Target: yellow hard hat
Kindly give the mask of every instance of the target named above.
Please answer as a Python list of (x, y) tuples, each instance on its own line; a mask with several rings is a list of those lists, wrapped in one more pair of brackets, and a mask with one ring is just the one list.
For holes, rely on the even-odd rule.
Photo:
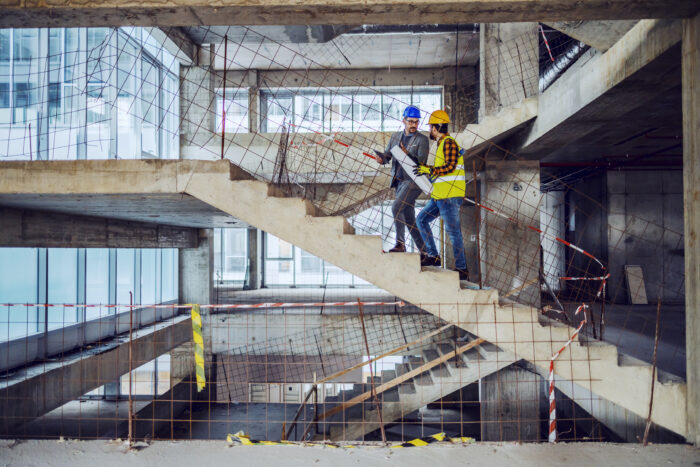
[(437, 110), (432, 112), (429, 119), (429, 124), (434, 124), (439, 125), (449, 123), (450, 121), (449, 115), (443, 110)]

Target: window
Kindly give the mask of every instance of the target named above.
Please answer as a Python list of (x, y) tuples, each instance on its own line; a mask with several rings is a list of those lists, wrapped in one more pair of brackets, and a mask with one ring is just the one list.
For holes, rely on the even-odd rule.
[[(0, 270), (0, 303), (11, 303), (16, 304), (36, 303), (38, 299), (38, 250), (34, 248), (0, 248), (0, 262), (3, 266)], [(22, 337), (39, 332), (39, 309), (22, 305), (14, 306), (0, 306), (0, 341)], [(43, 321), (43, 310), (41, 316)]]
[(349, 286), (364, 285), (370, 286), (372, 285), (335, 266), (299, 248), (272, 235), (264, 233), (266, 251), (264, 269), (264, 282), (266, 286)]
[(215, 229), (214, 243), (214, 253), (215, 257), (214, 272), (216, 281), (220, 283), (227, 282), (238, 282), (242, 283), (246, 281), (248, 273), (248, 247), (247, 243), (248, 231), (246, 228), (228, 228), (226, 229)]
[(248, 90), (239, 88), (226, 88), (226, 97), (224, 102), (223, 95), (223, 89), (216, 89), (216, 131), (220, 133), (222, 129), (223, 118), (224, 112), (226, 116), (224, 129), (226, 133), (240, 133), (249, 131), (248, 110)]
[[(78, 284), (78, 251), (74, 248), (50, 248), (48, 252), (48, 272), (47, 277), (48, 303), (55, 304), (77, 304)], [(48, 307), (48, 330), (60, 328), (78, 322), (78, 307)]]
[[(85, 295), (87, 304), (102, 305), (110, 304), (109, 296), (110, 288), (109, 260), (110, 254), (109, 249), (103, 248), (98, 249), (86, 249), (86, 288)], [(98, 319), (114, 312), (114, 308), (90, 307), (86, 307), (86, 320)]]
[(261, 91), (262, 132), (278, 132), (283, 122), (291, 123), (293, 132), (321, 132), (338, 131), (357, 132), (396, 131), (402, 127), (402, 112), (407, 105), (415, 105), (422, 111), (424, 116), (420, 130), (427, 131), (427, 116), (434, 110), (442, 108), (442, 87), (431, 86), (414, 89), (390, 88), (375, 88), (371, 90), (364, 88), (310, 89), (269, 89)]

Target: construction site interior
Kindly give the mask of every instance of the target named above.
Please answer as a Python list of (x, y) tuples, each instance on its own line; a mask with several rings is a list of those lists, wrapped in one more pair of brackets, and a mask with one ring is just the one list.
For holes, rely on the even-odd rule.
[[(567, 454), (574, 464), (652, 465), (669, 458), (679, 465), (698, 465), (700, 436), (700, 0), (593, 1), (389, 0), (378, 2), (262, 0), (168, 0), (132, 4), (106, 0), (60, 2), (0, 2), (0, 439), (0, 464), (65, 463), (72, 455), (66, 446), (98, 446), (90, 462), (118, 463), (116, 451), (143, 463), (167, 442), (208, 455), (237, 455), (260, 443), (339, 446), (343, 449), (314, 451), (316, 462), (344, 464), (351, 445), (372, 465), (394, 447), (424, 445), (455, 463), (488, 441), (525, 450), (556, 442), (552, 457), (576, 448), (587, 454)], [(429, 141), (429, 153), (415, 177), (391, 147), (401, 141)], [(436, 195), (447, 180), (459, 180), (462, 194), (442, 199)], [(432, 180), (408, 202), (395, 184), (415, 187), (414, 180)], [(459, 160), (445, 179), (430, 170), (449, 162), (456, 141)], [(437, 109), (447, 112), (448, 126), (431, 125)], [(440, 262), (423, 246), (432, 232)], [(527, 457), (536, 465), (547, 461), (544, 449)], [(431, 462), (429, 452), (399, 463)], [(446, 207), (459, 205), (457, 229)]]

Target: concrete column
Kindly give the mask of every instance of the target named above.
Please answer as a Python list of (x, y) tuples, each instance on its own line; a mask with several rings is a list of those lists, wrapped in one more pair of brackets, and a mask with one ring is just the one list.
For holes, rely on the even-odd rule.
[[(215, 118), (216, 114), (214, 93), (212, 83), (212, 74), (208, 66), (196, 66), (188, 67), (180, 66), (180, 75), (181, 88), (180, 97), (180, 143), (181, 150), (190, 145), (198, 145), (203, 146), (210, 142), (215, 126)], [(209, 50), (201, 49), (200, 56), (209, 57)], [(208, 153), (207, 157), (216, 158), (219, 154)]]
[[(187, 248), (179, 249), (179, 303), (188, 303), (207, 304), (212, 303), (214, 297), (213, 284), (213, 267), (214, 263), (213, 248), (214, 239), (213, 230), (209, 229), (201, 229), (199, 236), (199, 246), (195, 248)], [(190, 378), (194, 381), (194, 345), (191, 341), (171, 351), (171, 388), (183, 379)], [(201, 309), (202, 321), (202, 334), (204, 342), (204, 349), (205, 371), (208, 387), (213, 383), (212, 368), (213, 355), (212, 350), (212, 324), (209, 313), (209, 309)]]
[(539, 307), (540, 303), (540, 239), (538, 234), (524, 226), (530, 225), (536, 227), (540, 225), (539, 210), (543, 197), (540, 192), (539, 161), (502, 161), (487, 161), (481, 189), (483, 204), (508, 216), (517, 219), (520, 225), (483, 210), (480, 212), (482, 233), (481, 242), (482, 276), (486, 285), (497, 288), (502, 296), (524, 303)]
[(258, 241), (259, 233), (257, 229), (251, 227), (247, 230), (248, 242), (248, 288), (252, 290), (260, 288), (260, 257), (258, 245)]
[(197, 248), (184, 248), (179, 250), (179, 303), (191, 303), (206, 304), (211, 303), (213, 296), (213, 231), (210, 229), (201, 229), (199, 235), (199, 244)]
[(540, 418), (540, 399), (544, 396), (543, 391), (544, 387), (542, 377), (536, 374), (516, 366), (512, 366), (481, 379), (481, 441), (541, 441)]
[(684, 231), (685, 253), (686, 328), (686, 341), (688, 440), (698, 446), (700, 445), (700, 249), (698, 242), (700, 234), (700, 67), (700, 14), (692, 18), (683, 20), (682, 53), (683, 129), (684, 159), (683, 165), (684, 181)]
[(538, 23), (494, 23), (480, 25), (480, 100), (479, 121), (489, 115), (496, 113), (501, 109), (511, 107), (520, 102), (525, 98), (538, 95), (539, 65)]
[(249, 70), (247, 73), (248, 95), (248, 125), (250, 133), (256, 133), (260, 131), (259, 106), (259, 94), (260, 90), (258, 82), (258, 72), (255, 70)]

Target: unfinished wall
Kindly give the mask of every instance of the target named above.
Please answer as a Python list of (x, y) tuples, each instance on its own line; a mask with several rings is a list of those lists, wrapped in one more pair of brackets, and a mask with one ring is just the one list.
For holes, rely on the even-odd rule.
[(512, 107), (527, 97), (536, 96), (538, 92), (539, 68), (538, 23), (508, 23), (504, 24), (482, 24), (480, 31), (480, 99), (479, 120), (504, 108)]
[[(568, 224), (574, 223), (574, 231), (571, 240), (587, 251), (607, 263), (611, 277), (608, 283), (607, 298), (616, 303), (629, 303), (627, 285), (624, 270), (624, 265), (638, 265), (642, 267), (647, 297), (650, 303), (654, 303), (660, 297), (664, 303), (683, 303), (685, 295), (684, 276), (683, 215), (682, 172), (677, 170), (658, 170), (652, 171), (629, 170), (625, 171), (609, 171), (599, 176), (587, 178), (575, 186), (579, 193), (570, 193)], [(593, 273), (599, 270), (590, 260), (582, 255), (575, 255), (570, 272), (580, 272), (588, 269)], [(602, 200), (602, 207), (594, 200)]]

